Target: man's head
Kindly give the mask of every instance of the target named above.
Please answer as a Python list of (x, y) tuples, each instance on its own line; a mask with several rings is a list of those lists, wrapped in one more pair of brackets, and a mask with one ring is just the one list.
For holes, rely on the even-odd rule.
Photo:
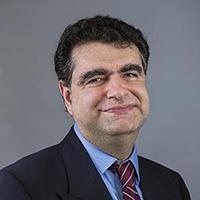
[[(66, 108), (73, 117), (78, 126), (85, 137), (94, 144), (104, 149), (105, 145), (115, 140), (129, 141), (134, 142), (137, 136), (138, 132), (146, 118), (149, 110), (149, 98), (146, 86), (146, 73), (149, 54), (148, 46), (140, 31), (121, 21), (108, 17), (96, 16), (98, 17), (82, 20), (71, 26), (67, 27), (60, 40), (55, 57), (56, 71), (58, 75), (60, 91), (63, 97)], [(119, 145), (119, 141), (115, 143)]]
[(139, 50), (145, 74), (146, 75), (149, 56), (149, 47), (140, 30), (118, 19), (112, 18), (108, 16), (96, 16), (92, 18), (81, 19), (76, 23), (72, 25), (67, 26), (60, 39), (54, 59), (55, 65), (55, 70), (57, 74), (59, 80), (65, 81), (64, 82), (67, 87), (70, 87), (73, 70), (75, 66), (72, 60), (72, 51), (74, 48), (90, 42), (99, 42), (107, 44), (113, 44), (119, 48), (124, 48), (134, 44)]

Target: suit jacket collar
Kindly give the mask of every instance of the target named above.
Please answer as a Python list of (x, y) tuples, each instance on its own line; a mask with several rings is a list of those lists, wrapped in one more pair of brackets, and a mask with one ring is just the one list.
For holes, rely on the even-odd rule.
[(112, 200), (112, 199), (104, 183), (94, 165), (87, 152), (79, 140), (74, 132), (73, 128), (72, 127), (68, 134), (63, 141), (59, 144), (64, 163), (64, 164), (66, 171), (68, 182), (68, 189), (67, 187), (68, 193), (69, 193), (82, 199), (93, 200), (101, 200), (103, 199), (108, 200)]

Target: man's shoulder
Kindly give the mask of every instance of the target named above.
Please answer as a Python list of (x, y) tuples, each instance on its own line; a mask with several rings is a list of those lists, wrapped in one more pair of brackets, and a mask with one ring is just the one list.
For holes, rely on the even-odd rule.
[(54, 161), (58, 159), (59, 152), (58, 145), (54, 145), (47, 148), (45, 148), (37, 152), (31, 154), (22, 158), (14, 163), (2, 169), (1, 172), (3, 171), (7, 171), (11, 173), (29, 173), (34, 170), (34, 172), (37, 172), (39, 170), (46, 169), (47, 165), (51, 163), (56, 163), (52, 161)]
[[(139, 164), (141, 179), (142, 185), (146, 185), (152, 189), (151, 193), (154, 190), (155, 195), (159, 191), (162, 195), (165, 194), (165, 196), (170, 196), (168, 195), (175, 197), (175, 199), (187, 199), (189, 200), (190, 198), (189, 192), (182, 178), (179, 173), (163, 165), (156, 162), (143, 157), (139, 156)], [(156, 190), (153, 189), (157, 188), (156, 189)]]
[(156, 171), (157, 173), (170, 174), (174, 174), (174, 175), (178, 173), (172, 169), (171, 169), (168, 167), (164, 166), (164, 165), (149, 159), (142, 156), (138, 156), (139, 162), (139, 166), (140, 164), (141, 170), (149, 169), (148, 170), (149, 173), (154, 172)]
[(180, 185), (184, 185), (185, 188), (185, 186), (184, 182), (180, 174), (174, 170), (167, 167), (161, 164), (146, 158), (139, 156), (139, 163), (140, 171), (142, 179), (144, 179), (148, 178), (149, 180), (153, 180), (159, 184), (165, 186), (167, 185), (171, 187), (176, 187)]
[[(4, 189), (1, 188), (9, 187), (10, 191), (28, 190), (30, 194), (38, 194), (43, 192), (42, 188), (46, 188), (49, 192), (51, 188), (57, 188), (61, 184), (66, 185), (65, 178), (65, 171), (61, 154), (59, 149), (59, 145), (56, 145), (49, 147), (27, 156), (8, 166), (0, 170), (0, 191)], [(21, 188), (26, 187), (23, 189)]]

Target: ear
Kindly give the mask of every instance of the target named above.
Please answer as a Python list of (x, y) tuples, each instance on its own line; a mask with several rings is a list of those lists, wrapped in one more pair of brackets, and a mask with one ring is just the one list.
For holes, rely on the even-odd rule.
[(61, 80), (59, 80), (58, 83), (59, 89), (64, 101), (65, 106), (70, 114), (72, 115), (72, 109), (71, 96), (71, 92), (70, 88), (66, 87), (63, 81)]

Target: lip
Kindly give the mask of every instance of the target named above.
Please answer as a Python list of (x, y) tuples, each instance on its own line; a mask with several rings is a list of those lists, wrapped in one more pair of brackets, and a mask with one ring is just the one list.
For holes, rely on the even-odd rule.
[(113, 106), (105, 109), (101, 111), (104, 111), (102, 112), (113, 113), (125, 113), (133, 109), (133, 105), (116, 105), (118, 106)]

